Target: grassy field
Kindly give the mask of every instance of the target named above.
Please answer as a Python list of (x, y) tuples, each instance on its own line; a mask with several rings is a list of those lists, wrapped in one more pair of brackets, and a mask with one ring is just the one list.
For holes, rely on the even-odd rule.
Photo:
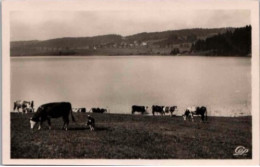
[[(53, 130), (48, 130), (47, 122), (45, 122), (41, 130), (30, 130), (29, 119), (32, 114), (27, 114), (11, 113), (11, 158), (79, 158), (126, 159), (217, 159), (252, 158), (252, 124), (251, 117), (239, 117), (235, 118), (221, 117), (209, 117), (207, 123), (199, 122), (199, 118), (195, 118), (195, 122), (183, 121), (182, 117), (158, 116), (127, 115), (113, 114), (90, 114), (96, 119), (96, 131), (91, 131), (85, 125), (87, 118), (87, 113), (74, 113), (77, 123), (71, 122), (68, 131), (61, 130), (62, 124), (62, 119), (52, 119)], [(245, 156), (235, 157), (233, 155), (235, 148), (241, 145), (249, 149), (249, 153)]]

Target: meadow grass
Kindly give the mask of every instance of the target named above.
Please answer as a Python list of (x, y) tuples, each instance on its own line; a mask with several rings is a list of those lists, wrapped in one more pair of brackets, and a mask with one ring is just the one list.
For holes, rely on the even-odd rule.
[[(30, 130), (29, 119), (33, 114), (11, 113), (11, 158), (32, 158), (36, 159), (45, 158), (52, 159), (56, 158), (105, 159), (223, 159), (244, 158), (248, 159), (252, 158), (252, 116), (242, 117), (208, 117), (208, 121), (205, 123), (200, 122), (199, 118), (195, 118), (195, 122), (183, 121), (182, 117), (129, 115), (123, 114), (90, 114), (96, 119), (96, 131), (90, 131), (86, 124), (88, 113), (73, 113), (76, 119), (75, 123), (71, 121), (69, 126), (69, 130), (65, 131), (61, 129), (63, 124), (62, 119), (52, 119), (52, 130), (48, 130), (47, 122), (45, 122), (41, 130)], [(233, 156), (235, 148), (241, 145), (249, 149), (248, 155), (237, 157)]]

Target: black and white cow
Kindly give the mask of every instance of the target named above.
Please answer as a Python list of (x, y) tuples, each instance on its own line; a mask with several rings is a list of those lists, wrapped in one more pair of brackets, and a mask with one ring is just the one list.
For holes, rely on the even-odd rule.
[(143, 106), (133, 105), (132, 107), (132, 111), (131, 111), (133, 115), (135, 112), (138, 112), (142, 114), (145, 114), (143, 113), (148, 112), (148, 106)]
[(19, 100), (14, 102), (14, 106), (13, 110), (15, 111), (16, 109), (19, 113), (20, 111), (19, 109), (21, 108), (23, 113), (34, 112), (34, 101), (27, 101)]
[(92, 111), (94, 113), (103, 113), (107, 112), (107, 109), (101, 108), (93, 108), (89, 111)]
[(49, 129), (51, 129), (51, 118), (58, 118), (62, 117), (64, 122), (63, 127), (63, 129), (67, 130), (69, 123), (69, 116), (71, 113), (72, 121), (75, 122), (74, 116), (73, 116), (72, 112), (72, 108), (70, 103), (68, 102), (55, 102), (57, 103), (52, 103), (44, 104), (39, 107), (36, 112), (30, 120), (31, 129), (33, 129), (36, 124), (39, 123), (40, 123), (38, 129), (39, 130), (40, 130), (43, 122), (47, 120), (48, 121)]
[(86, 108), (73, 108), (72, 111), (75, 112), (86, 112)]
[(86, 108), (80, 108), (79, 107), (78, 112), (84, 112), (85, 113), (86, 112)]
[(170, 111), (172, 117), (173, 112), (177, 109), (177, 106), (166, 106), (164, 109), (165, 114), (166, 113), (169, 113)]
[(166, 114), (164, 112), (164, 106), (153, 105), (152, 107), (152, 111), (153, 115), (157, 112), (161, 114), (162, 115)]
[(184, 120), (187, 120), (188, 118), (192, 120), (193, 123), (194, 119), (194, 116), (201, 116), (202, 121), (204, 121), (204, 117), (207, 122), (207, 108), (204, 106), (200, 107), (196, 107), (192, 106), (194, 107), (188, 107), (185, 111), (184, 115), (183, 116)]

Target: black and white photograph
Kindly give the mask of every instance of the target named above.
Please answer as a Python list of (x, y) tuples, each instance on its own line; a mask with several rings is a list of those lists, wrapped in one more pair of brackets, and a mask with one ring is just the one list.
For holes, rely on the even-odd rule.
[[(259, 164), (259, 58), (258, 38), (259, 34), (258, 19), (258, 1), (167, 1), (127, 1), (113, 0), (109, 3), (102, 0), (98, 2), (88, 0), (75, 2), (69, 1), (33, 1), (10, 2), (3, 5), (3, 23), (8, 22), (3, 28), (3, 51), (3, 65), (4, 69), (3, 80), (3, 128), (7, 135), (3, 139), (3, 146), (7, 151), (5, 164), (39, 164), (38, 160), (61, 164), (76, 164), (102, 164), (101, 160), (107, 160), (109, 164), (117, 164), (122, 160), (129, 160), (129, 164), (145, 164), (151, 160), (172, 164), (179, 160), (202, 160), (213, 160), (220, 164), (228, 160), (235, 164)], [(82, 163), (74, 161), (83, 159)]]

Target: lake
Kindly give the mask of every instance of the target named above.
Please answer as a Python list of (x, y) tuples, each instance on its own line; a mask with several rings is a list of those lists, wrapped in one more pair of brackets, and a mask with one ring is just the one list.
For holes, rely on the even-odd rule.
[(177, 115), (181, 115), (186, 107), (196, 105), (208, 107), (208, 115), (217, 116), (234, 116), (251, 115), (251, 58), (233, 57), (214, 57), (192, 56), (85, 56), (56, 57), (48, 56), (46, 57), (11, 57), (11, 104), (17, 100), (34, 100), (35, 106), (50, 102), (63, 101), (68, 101), (72, 103), (73, 108), (84, 107), (88, 110), (92, 107), (101, 107), (108, 108), (110, 113), (122, 113), (127, 114), (131, 113), (131, 105), (144, 105), (148, 106), (157, 105), (178, 105)]

